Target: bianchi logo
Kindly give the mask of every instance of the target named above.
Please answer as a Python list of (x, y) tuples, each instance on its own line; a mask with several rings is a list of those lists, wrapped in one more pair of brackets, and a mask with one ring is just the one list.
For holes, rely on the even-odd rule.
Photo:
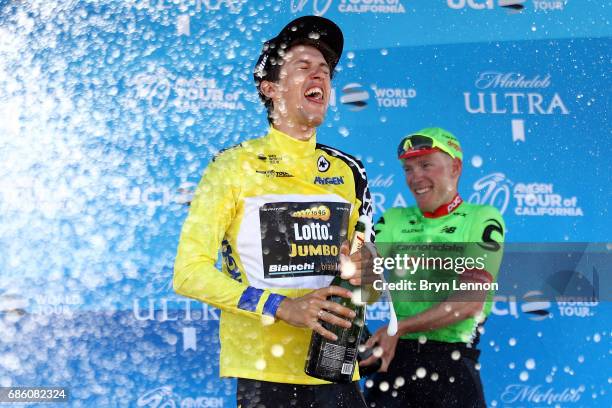
[(469, 202), (480, 204), (487, 204), (497, 207), (503, 215), (509, 204), (511, 195), (515, 201), (514, 214), (520, 216), (584, 216), (576, 196), (567, 197), (556, 193), (553, 183), (541, 183), (537, 182), (523, 183), (513, 183), (502, 173), (492, 173), (476, 181), (473, 185), (474, 193), (469, 197)]
[[(270, 265), (268, 271), (270, 275), (281, 273), (291, 272), (298, 273), (310, 273), (314, 272), (315, 264), (313, 263), (305, 263), (301, 264), (297, 264), (285, 265), (282, 264)], [(290, 256), (297, 256), (293, 252), (297, 252), (292, 250), (292, 253)], [(295, 244), (292, 245), (295, 247)]]
[(320, 16), (324, 15), (331, 7), (335, 2), (337, 5), (337, 10), (341, 13), (367, 13), (390, 14), (401, 14), (405, 13), (405, 8), (400, 0), (340, 0), (338, 3), (337, 0), (291, 0), (291, 9), (292, 13), (300, 13), (305, 12)]

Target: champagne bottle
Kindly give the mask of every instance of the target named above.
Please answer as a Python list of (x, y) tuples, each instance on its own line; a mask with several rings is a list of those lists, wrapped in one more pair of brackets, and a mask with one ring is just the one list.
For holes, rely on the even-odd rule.
[[(341, 327), (322, 321), (321, 323), (324, 328), (334, 333), (337, 337), (336, 341), (328, 340), (313, 330), (305, 366), (305, 373), (313, 377), (337, 383), (347, 383), (352, 381), (356, 358), (358, 353), (358, 347), (361, 331), (365, 324), (365, 304), (355, 304), (352, 299), (339, 296), (331, 296), (330, 300), (354, 311), (356, 315), (350, 328)], [(351, 254), (360, 250), (366, 239), (366, 224), (370, 221), (363, 215), (357, 223), (351, 243)], [(353, 291), (357, 288), (350, 284), (348, 280), (342, 279), (339, 272), (330, 283)]]

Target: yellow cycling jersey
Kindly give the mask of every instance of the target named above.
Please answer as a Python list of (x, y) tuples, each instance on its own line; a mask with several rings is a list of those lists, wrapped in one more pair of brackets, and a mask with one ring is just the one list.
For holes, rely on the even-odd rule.
[[(222, 152), (209, 164), (199, 184), (181, 233), (175, 267), (173, 283), (176, 293), (211, 304), (221, 309), (220, 330), (220, 375), (296, 384), (322, 384), (327, 382), (305, 375), (304, 366), (312, 330), (299, 328), (271, 318), (284, 298), (302, 296), (316, 289), (328, 286), (336, 273), (340, 246), (352, 233), (358, 217), (364, 214), (371, 217), (372, 208), (364, 167), (356, 158), (334, 149), (317, 143), (315, 134), (307, 142), (295, 139), (271, 127), (266, 136), (248, 141)], [(223, 260), (222, 272), (215, 267), (220, 247)]]

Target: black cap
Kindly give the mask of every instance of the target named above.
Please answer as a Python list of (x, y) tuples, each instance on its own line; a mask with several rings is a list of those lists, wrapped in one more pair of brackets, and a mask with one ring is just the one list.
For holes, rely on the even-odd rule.
[(332, 72), (339, 60), (342, 53), (344, 40), (343, 35), (339, 27), (332, 21), (323, 17), (315, 16), (303, 16), (292, 21), (284, 27), (277, 36), (265, 42), (260, 56), (254, 70), (254, 78), (256, 85), (268, 77), (272, 64), (280, 60), (279, 50), (286, 50), (299, 40), (318, 49), (323, 55)]

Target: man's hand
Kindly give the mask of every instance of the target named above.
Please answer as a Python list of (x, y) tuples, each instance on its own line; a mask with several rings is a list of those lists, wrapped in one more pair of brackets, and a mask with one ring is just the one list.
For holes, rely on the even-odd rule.
[(372, 355), (358, 364), (361, 366), (367, 366), (375, 362), (379, 358), (383, 361), (379, 370), (379, 372), (386, 372), (390, 363), (394, 357), (397, 344), (399, 339), (399, 335), (391, 336), (387, 335), (387, 325), (377, 330), (375, 334), (365, 343), (366, 347), (370, 348), (374, 347), (374, 351)]
[[(352, 298), (352, 292), (339, 286), (331, 286), (316, 290), (304, 296), (297, 298), (285, 298), (280, 304), (276, 313), (276, 317), (291, 325), (298, 327), (307, 327), (312, 329), (331, 341), (337, 340), (337, 336), (333, 333), (323, 327), (319, 320), (325, 321), (337, 326), (347, 328), (351, 327), (351, 321), (355, 316), (355, 312), (350, 309), (326, 299), (330, 296), (336, 295), (348, 298)], [(342, 317), (350, 319), (345, 321)]]
[[(362, 284), (362, 278), (368, 277), (368, 280), (374, 281), (373, 266), (374, 259), (377, 255), (376, 248), (374, 244), (370, 242), (364, 242), (361, 250), (349, 255), (350, 249), (349, 241), (344, 241), (341, 246), (340, 251), (340, 261), (341, 277), (344, 279), (349, 279), (349, 282), (356, 287)], [(367, 281), (363, 283), (372, 283)]]

